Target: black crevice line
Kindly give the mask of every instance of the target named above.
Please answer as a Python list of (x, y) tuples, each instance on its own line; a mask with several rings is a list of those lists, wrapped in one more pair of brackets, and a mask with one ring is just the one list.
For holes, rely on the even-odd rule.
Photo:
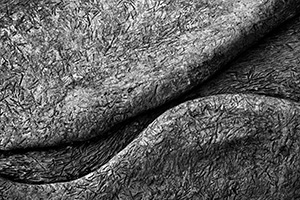
[[(152, 114), (146, 113), (142, 114), (135, 117), (127, 120), (115, 127), (112, 131), (113, 133), (117, 129), (121, 129), (127, 124), (135, 121), (139, 119), (141, 119), (147, 121), (143, 127), (141, 127), (141, 131), (139, 133), (135, 133), (135, 137), (144, 129), (154, 120), (161, 114), (170, 108), (171, 108), (183, 102), (184, 101), (181, 100), (186, 98), (186, 96), (182, 96), (185, 98), (180, 98), (175, 101), (174, 102), (173, 100), (171, 104), (166, 104), (155, 109), (149, 112)], [(50, 147), (43, 148), (33, 149), (26, 149), (25, 151), (21, 149), (20, 150), (16, 150), (5, 152), (4, 155), (1, 151), (1, 157), (5, 157), (16, 154), (23, 155), (31, 151), (41, 151), (58, 150), (56, 151), (62, 150), (67, 147), (63, 147), (59, 146), (60, 147), (54, 147), (48, 148)], [(78, 148), (78, 146), (83, 145), (96, 145), (99, 141), (108, 140), (114, 136), (116, 136), (112, 134), (105, 135), (107, 136), (96, 140), (96, 139), (91, 140), (84, 142), (76, 142), (76, 144), (71, 144), (72, 148)], [(37, 182), (37, 183), (30, 181), (22, 179), (18, 179), (7, 175), (2, 175), (1, 173), (0, 177), (12, 181), (29, 184), (41, 184), (50, 183), (48, 182)], [(91, 170), (92, 171), (87, 171), (83, 174), (81, 176), (75, 177), (70, 176), (70, 178), (63, 181), (55, 181), (55, 183), (63, 182), (67, 182), (71, 180), (74, 180), (83, 176), (93, 171)], [(106, 162), (116, 154), (120, 151), (118, 151), (108, 159), (106, 159)], [(279, 97), (275, 95), (266, 95), (265, 96), (275, 97)], [(127, 145), (133, 140), (131, 139), (132, 140), (128, 141)], [(283, 99), (281, 95), (280, 97), (282, 99)], [(289, 100), (291, 99), (283, 98)], [(125, 148), (126, 144), (124, 147)]]

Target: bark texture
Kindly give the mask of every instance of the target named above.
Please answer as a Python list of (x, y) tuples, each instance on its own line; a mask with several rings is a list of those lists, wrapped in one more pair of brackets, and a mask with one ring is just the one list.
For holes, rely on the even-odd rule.
[(283, 1), (279, 0), (239, 1), (192, 1), (171, 0), (157, 1), (62, 1), (47, 0), (43, 1), (28, 1), (27, 4), (19, 3), (8, 5), (1, 13), (1, 80), (0, 109), (1, 107), (0, 150), (8, 150), (52, 146), (86, 140), (102, 134), (116, 124), (141, 112), (161, 105), (202, 82), (239, 53), (274, 27), (295, 14), (300, 6), (297, 0)]
[[(96, 3), (69, 1), (18, 1), (0, 1), (0, 64), (0, 149), (0, 198), (7, 199), (300, 199), (299, 151), (300, 53), (300, 18), (296, 17), (263, 39), (255, 46), (242, 54), (242, 52), (274, 27), (297, 13), (300, 5), (298, 1), (178, 1), (160, 2), (142, 1), (128, 2), (100, 1)], [(237, 54), (238, 58), (230, 62)]]
[(112, 159), (97, 170), (82, 178), (70, 182), (39, 185), (32, 185), (4, 182), (2, 186), (6, 196), (13, 196), (17, 199), (22, 197), (49, 199), (106, 199), (288, 199), (300, 197), (299, 167), (300, 123), (300, 104), (294, 102), (281, 99), (250, 94), (226, 94), (206, 97), (185, 102), (165, 112), (155, 120), (134, 140)]

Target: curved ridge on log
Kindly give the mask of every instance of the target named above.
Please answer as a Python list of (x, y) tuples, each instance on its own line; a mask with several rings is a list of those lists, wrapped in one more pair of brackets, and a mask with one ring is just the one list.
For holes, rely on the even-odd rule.
[[(201, 199), (210, 198), (247, 199), (251, 198), (272, 199), (295, 197), (299, 188), (300, 132), (300, 104), (290, 101), (264, 96), (247, 94), (226, 94), (205, 97), (185, 102), (165, 112), (148, 126), (144, 131), (125, 148), (106, 164), (94, 172), (74, 181), (41, 185), (32, 185), (29, 192), (26, 184), (7, 182), (0, 184), (2, 196), (32, 195), (32, 197), (47, 199), (71, 199), (75, 196), (80, 199), (124, 199), (128, 198), (149, 199)], [(16, 192), (13, 188), (17, 188)]]
[(0, 150), (8, 150), (50, 146), (87, 140), (103, 133), (116, 124), (143, 111), (162, 105), (205, 80), (218, 69), (277, 25), (299, 12), (300, 5), (297, 0), (221, 1), (183, 1), (179, 0), (173, 1), (165, 0), (159, 3), (155, 1), (131, 1), (131, 3), (116, 1), (41, 1), (29, 0), (25, 5), (17, 1), (11, 6), (1, 8), (0, 17), (1, 23), (0, 32), (1, 36), (0, 107)]

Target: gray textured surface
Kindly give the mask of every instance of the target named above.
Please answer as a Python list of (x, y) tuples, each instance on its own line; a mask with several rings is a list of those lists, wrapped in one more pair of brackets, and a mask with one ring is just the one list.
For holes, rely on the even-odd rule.
[[(67, 143), (57, 147), (36, 148), (36, 146), (43, 146), (43, 142), (20, 145), (20, 150), (0, 151), (0, 175), (5, 178), (0, 180), (0, 193), (4, 199), (140, 199), (216, 199), (294, 199), (300, 198), (299, 155), (299, 103), (299, 77), (299, 34), (300, 18), (296, 18), (264, 39), (233, 62), (217, 75), (197, 78), (197, 73), (191, 73), (192, 80), (187, 88), (191, 88), (205, 79), (210, 79), (172, 103), (168, 104), (125, 121), (107, 132), (99, 131), (92, 131), (91, 136), (101, 133), (98, 137), (85, 142), (68, 144), (70, 137), (57, 143)], [(90, 85), (96, 80), (88, 76), (78, 81), (79, 87), (97, 89), (97, 85)], [(213, 63), (220, 57), (214, 57), (201, 66), (214, 68), (231, 60), (235, 56), (225, 58), (224, 63)], [(145, 104), (150, 102), (145, 101), (132, 108), (141, 109), (140, 111), (131, 113), (132, 117), (144, 109), (149, 109)], [(172, 76), (177, 74), (173, 70), (168, 80), (177, 80), (177, 85), (181, 85), (180, 79)], [(277, 17), (291, 16), (293, 12), (276, 13)], [(261, 95), (233, 95), (227, 93), (253, 93)], [(110, 121), (112, 125), (130, 116)], [(267, 32), (275, 24), (268, 24), (264, 28)], [(184, 103), (174, 108), (170, 108), (189, 99), (196, 99)], [(254, 41), (253, 35), (249, 34), (249, 45)], [(187, 90), (177, 90), (175, 97)], [(12, 84), (1, 84), (10, 90)], [(150, 91), (142, 91), (141, 99)], [(30, 183), (51, 183), (39, 185), (25, 184)], [(7, 70), (6, 65), (2, 63), (1, 69)], [(5, 179), (10, 179), (22, 183), (15, 183)], [(64, 183), (52, 183), (50, 182), (69, 181)], [(275, 7), (277, 11), (284, 7)], [(242, 49), (235, 49), (238, 54)], [(278, 98), (262, 96), (262, 94)], [(120, 106), (118, 111), (124, 112)], [(21, 147), (35, 147), (27, 149)], [(170, 91), (175, 92), (176, 87)], [(6, 95), (7, 90), (2, 90)], [(51, 142), (44, 145), (50, 146)], [(160, 116), (165, 110), (169, 110)]]
[(90, 1), (48, 1), (31, 1), (24, 5), (8, 7), (8, 12), (1, 12), (1, 92), (0, 105), (1, 109), (0, 148), (4, 150), (32, 147), (42, 147), (63, 144), (68, 142), (85, 140), (101, 134), (115, 124), (146, 110), (159, 106), (193, 87), (206, 79), (218, 69), (276, 25), (295, 13), (299, 6), (297, 0), (282, 1), (278, 0), (242, 1), (132, 1), (132, 3), (124, 1), (96, 1), (97, 3)]
[(300, 58), (299, 60), (300, 52), (300, 18), (296, 17), (275, 30), (269, 35), (261, 40), (258, 45), (250, 49), (244, 54), (240, 56), (233, 62), (223, 70), (204, 84), (191, 91), (186, 99), (190, 99), (198, 97), (223, 93), (253, 93), (287, 99), (299, 102), (300, 100)]
[(186, 102), (165, 112), (147, 127), (137, 138), (106, 164), (94, 172), (82, 178), (66, 183), (57, 183), (42, 185), (28, 185), (7, 182), (2, 186), (6, 196), (20, 195), (21, 197), (49, 199), (188, 199), (276, 199), (289, 199), (300, 196), (299, 185), (299, 142), (300, 134), (299, 119), (300, 104), (276, 98), (248, 94), (250, 95), (219, 95), (201, 98)]

